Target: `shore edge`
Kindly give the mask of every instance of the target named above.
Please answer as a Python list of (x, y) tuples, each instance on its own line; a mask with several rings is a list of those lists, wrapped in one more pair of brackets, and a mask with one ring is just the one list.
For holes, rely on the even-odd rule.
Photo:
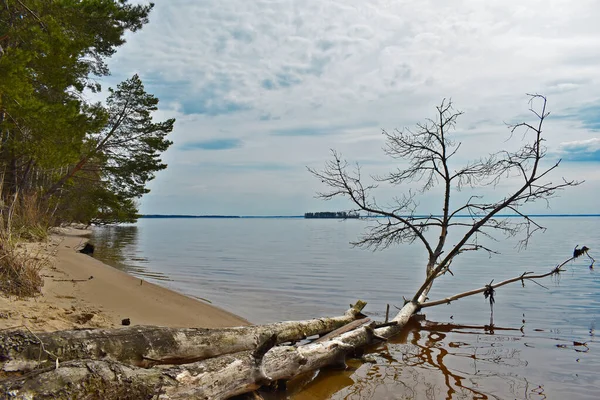
[(77, 251), (87, 240), (90, 230), (70, 228), (60, 228), (44, 243), (27, 245), (25, 250), (33, 257), (46, 257), (49, 261), (41, 272), (44, 282), (41, 296), (28, 299), (0, 297), (0, 329), (22, 328), (26, 327), (34, 331), (50, 331), (83, 328), (114, 328), (122, 326), (122, 321), (128, 319), (131, 325), (152, 325), (174, 327), (216, 328), (249, 325), (247, 320), (227, 311), (133, 276)]

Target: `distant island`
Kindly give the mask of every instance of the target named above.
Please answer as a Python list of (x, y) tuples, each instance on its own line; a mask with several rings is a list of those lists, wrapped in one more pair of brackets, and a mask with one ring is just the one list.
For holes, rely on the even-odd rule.
[(356, 212), (337, 211), (339, 212), (313, 212), (315, 213), (309, 212), (304, 214), (304, 218), (309, 219), (356, 219), (360, 218), (360, 214)]

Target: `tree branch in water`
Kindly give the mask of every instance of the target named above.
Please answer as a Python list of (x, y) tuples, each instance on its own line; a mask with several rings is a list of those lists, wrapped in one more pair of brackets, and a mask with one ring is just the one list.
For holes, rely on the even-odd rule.
[(569, 262), (574, 260), (576, 257), (571, 257), (547, 273), (535, 275), (530, 275), (534, 272), (525, 272), (519, 276), (505, 280), (496, 284), (491, 284), (472, 290), (461, 293), (441, 299), (424, 303), (420, 305), (420, 308), (424, 308), (431, 307), (443, 304), (448, 304), (453, 301), (485, 292), (486, 290), (493, 289), (512, 283), (520, 281), (524, 283), (525, 280), (532, 280), (539, 279), (558, 274), (562, 271), (564, 271), (563, 267)]

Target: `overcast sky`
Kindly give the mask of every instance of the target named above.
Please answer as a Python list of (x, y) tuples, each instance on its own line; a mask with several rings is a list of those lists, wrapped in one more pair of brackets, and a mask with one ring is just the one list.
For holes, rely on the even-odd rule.
[[(104, 85), (113, 85), (138, 73), (149, 91), (161, 99), (158, 120), (175, 116), (174, 144), (162, 157), (169, 165), (151, 184), (152, 192), (141, 200), (141, 213), (268, 215), (297, 215), (309, 211), (350, 209), (347, 200), (324, 202), (313, 197), (324, 186), (306, 171), (306, 166), (320, 168), (330, 157), (330, 149), (337, 149), (349, 162), (361, 162), (365, 176), (390, 170), (398, 164), (384, 155), (381, 130), (408, 127), (433, 115), (441, 99), (451, 97), (457, 109), (464, 111), (454, 135), (463, 144), (456, 165), (507, 146), (508, 130), (504, 122), (534, 121), (528, 111), (527, 91), (547, 95), (552, 116), (545, 124), (549, 164), (562, 157), (563, 162), (551, 179), (571, 178), (586, 179), (586, 184), (562, 193), (547, 210), (545, 202), (532, 210), (545, 213), (600, 213), (600, 23), (600, 2), (596, 0), (531, 0), (527, 1), (435, 0), (157, 0), (148, 25), (131, 36), (109, 63), (113, 74)], [(421, 198), (421, 210), (438, 214), (442, 207), (435, 190)], [(403, 192), (402, 187), (382, 187), (376, 196), (382, 203)], [(512, 188), (510, 180), (486, 195), (501, 198)]]

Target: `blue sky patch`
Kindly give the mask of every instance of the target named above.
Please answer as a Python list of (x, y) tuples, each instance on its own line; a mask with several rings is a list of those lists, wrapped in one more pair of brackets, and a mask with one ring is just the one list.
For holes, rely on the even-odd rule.
[(226, 150), (238, 148), (242, 147), (243, 142), (241, 140), (233, 138), (226, 138), (222, 139), (211, 139), (203, 141), (186, 142), (179, 146), (180, 149), (188, 151), (193, 150)]
[(299, 128), (278, 129), (271, 132), (274, 136), (321, 136), (333, 134), (337, 132), (337, 129), (329, 128), (307, 127), (297, 127)]
[(249, 105), (237, 102), (222, 100), (206, 97), (207, 98), (193, 99), (187, 101), (182, 104), (184, 114), (196, 114), (214, 116), (232, 114), (237, 112), (246, 111), (252, 109)]
[(211, 116), (227, 115), (250, 110), (253, 108), (250, 104), (232, 100), (227, 98), (234, 85), (230, 76), (225, 73), (220, 73), (208, 80), (203, 74), (199, 80), (204, 80), (203, 86), (199, 89), (193, 90), (191, 82), (182, 80), (168, 83), (161, 81), (162, 77), (158, 74), (145, 79), (150, 85), (149, 91), (157, 96), (163, 104), (168, 102), (179, 103), (182, 108), (182, 112), (187, 115), (197, 114)]
[(569, 162), (600, 162), (600, 150), (591, 151), (587, 152), (583, 151), (573, 152), (568, 152), (563, 155), (562, 159)]
[(238, 29), (233, 30), (231, 34), (234, 39), (245, 43), (248, 44), (252, 42), (254, 38), (253, 36), (253, 32), (245, 29), (238, 28)]
[(244, 162), (242, 163), (202, 163), (196, 166), (202, 169), (214, 170), (222, 172), (231, 171), (241, 172), (244, 171), (248, 172), (255, 171), (287, 171), (300, 168), (299, 166), (293, 166), (285, 164), (267, 162), (263, 163), (249, 162)]
[(600, 138), (589, 138), (591, 139), (580, 140), (576, 140), (569, 142), (561, 143), (559, 150), (556, 155), (566, 161), (571, 162), (600, 162)]
[(276, 76), (278, 85), (285, 88), (290, 87), (293, 85), (301, 84), (299, 83), (303, 82), (298, 78), (291, 74), (285, 73), (278, 73)]
[(280, 120), (281, 118), (282, 117), (274, 116), (270, 113), (266, 113), (259, 116), (259, 120), (262, 121)]
[(249, 110), (251, 108), (249, 105), (226, 99), (227, 94), (231, 91), (232, 85), (230, 77), (225, 74), (219, 74), (214, 80), (206, 83), (199, 92), (198, 94), (190, 96), (188, 101), (183, 104), (183, 109), (186, 114), (201, 114), (213, 116), (228, 114)]
[(551, 114), (549, 118), (560, 119), (576, 120), (581, 122), (582, 126), (587, 129), (594, 131), (600, 131), (600, 103), (587, 105), (579, 108), (572, 108), (566, 109), (563, 113), (559, 114)]
[(596, 131), (600, 130), (600, 105), (594, 105), (586, 107), (579, 110), (578, 117), (582, 122), (584, 127), (588, 129)]
[(275, 89), (275, 85), (271, 79), (266, 79), (262, 81), (261, 85), (264, 89), (268, 90), (272, 90)]
[(270, 135), (279, 136), (287, 136), (291, 137), (298, 136), (322, 136), (338, 134), (346, 130), (366, 128), (377, 128), (379, 123), (372, 121), (362, 122), (355, 125), (351, 125), (313, 126), (314, 127), (307, 126), (272, 130)]
[[(106, 97), (106, 88), (139, 73), (148, 91), (161, 99), (157, 121), (176, 116), (173, 151), (164, 154), (170, 167), (158, 174), (149, 196), (176, 191), (175, 183), (184, 185), (180, 194), (192, 200), (168, 200), (163, 208), (143, 206), (146, 213), (164, 213), (185, 203), (206, 213), (290, 212), (295, 214), (332, 207), (313, 197), (327, 187), (304, 170), (305, 164), (319, 168), (331, 158), (327, 150), (332, 147), (349, 160), (365, 166), (365, 183), (371, 182), (368, 173), (379, 174), (404, 165), (384, 155), (381, 148), (385, 139), (380, 130), (408, 127), (436, 115), (434, 107), (445, 97), (454, 97), (456, 109), (465, 111), (452, 135), (478, 154), (461, 153), (470, 159), (512, 146), (525, 134), (521, 129), (505, 147), (503, 141), (511, 135), (502, 122), (538, 122), (529, 109), (527, 92), (537, 91), (548, 96), (548, 110), (552, 112), (544, 128), (549, 162), (562, 157), (567, 168), (547, 177), (553, 181), (579, 175), (588, 182), (552, 203), (552, 212), (599, 213), (600, 203), (594, 195), (600, 192), (600, 81), (598, 77), (600, 32), (594, 16), (600, 11), (598, 2), (570, 2), (567, 14), (562, 7), (545, 7), (544, 18), (527, 19), (527, 30), (513, 28), (523, 24), (523, 16), (536, 15), (536, 3), (510, 0), (499, 7), (483, 7), (473, 0), (440, 8), (442, 2), (390, 2), (201, 0), (158, 1), (145, 29), (127, 36), (127, 43), (108, 61), (114, 76), (100, 77), (105, 91), (90, 98), (92, 102)], [(375, 194), (384, 205), (408, 187), (383, 187)], [(435, 213), (439, 206), (436, 191), (423, 193), (422, 208)], [(548, 20), (560, 22), (560, 41), (553, 35), (533, 35), (546, 29)], [(461, 21), (469, 14), (468, 26), (432, 23), (432, 15), (442, 15), (447, 21)], [(535, 212), (547, 213), (545, 201), (535, 205)], [(502, 189), (520, 185), (517, 180), (508, 179)], [(544, 68), (536, 73), (530, 67), (543, 62)], [(542, 105), (539, 98), (531, 104), (536, 111)], [(216, 198), (212, 211), (205, 200)], [(343, 210), (346, 199), (334, 200)], [(520, 6), (518, 13), (504, 12)], [(239, 173), (247, 179), (240, 184)]]

